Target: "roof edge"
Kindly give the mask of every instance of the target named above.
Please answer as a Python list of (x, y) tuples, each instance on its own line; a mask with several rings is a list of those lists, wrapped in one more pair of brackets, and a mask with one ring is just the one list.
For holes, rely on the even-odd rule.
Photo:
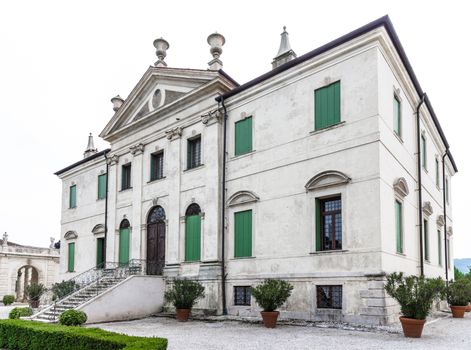
[(108, 153), (111, 149), (110, 150), (109, 148), (104, 150), (90, 156), (81, 160), (66, 167), (54, 173), (54, 175), (58, 176), (80, 165), (87, 163), (87, 162), (97, 158)]

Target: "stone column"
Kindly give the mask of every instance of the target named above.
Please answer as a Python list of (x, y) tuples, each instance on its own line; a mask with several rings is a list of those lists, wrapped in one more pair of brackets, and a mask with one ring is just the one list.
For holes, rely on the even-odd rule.
[(118, 159), (119, 159), (117, 155), (109, 155), (107, 160), (108, 164), (108, 212), (107, 227), (106, 250), (106, 262), (117, 262), (117, 253), (115, 248), (116, 234), (116, 206), (118, 186)]
[(143, 259), (140, 248), (141, 242), (141, 223), (142, 199), (143, 177), (143, 158), (144, 144), (138, 143), (130, 148), (131, 154), (133, 155), (132, 166), (132, 184), (133, 188), (132, 199), (132, 229), (130, 237), (130, 259)]

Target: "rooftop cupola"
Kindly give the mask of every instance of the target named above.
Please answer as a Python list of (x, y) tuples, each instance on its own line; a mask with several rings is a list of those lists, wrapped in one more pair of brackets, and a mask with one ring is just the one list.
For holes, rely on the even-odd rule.
[(164, 60), (166, 56), (166, 52), (169, 48), (169, 44), (166, 40), (161, 37), (161, 38), (156, 39), (153, 43), (153, 44), (156, 49), (156, 54), (158, 58), (157, 62), (154, 63), (155, 67), (166, 67), (167, 65), (165, 61), (164, 63)]
[(296, 58), (297, 57), (296, 53), (292, 50), (290, 45), (288, 32), (286, 30), (286, 26), (283, 27), (283, 31), (281, 34), (281, 40), (279, 49), (277, 54), (275, 58), (273, 59), (272, 64), (272, 69), (274, 69), (283, 64)]
[(86, 158), (92, 155), (97, 153), (97, 149), (95, 148), (92, 134), (90, 132), (88, 139), (88, 144), (86, 149), (84, 153), (84, 158)]
[(223, 65), (222, 61), (219, 58), (222, 53), (222, 47), (225, 43), (225, 39), (223, 35), (216, 32), (208, 36), (207, 41), (210, 46), (210, 53), (212, 54), (213, 58), (209, 63), (208, 61), (209, 69), (210, 70), (214, 70), (216, 71), (222, 69)]

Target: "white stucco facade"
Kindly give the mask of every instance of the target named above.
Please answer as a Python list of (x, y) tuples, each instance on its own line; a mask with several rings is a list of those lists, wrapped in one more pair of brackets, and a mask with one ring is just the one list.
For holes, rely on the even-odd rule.
[[(105, 236), (104, 230), (92, 232), (96, 225), (106, 225), (106, 261), (119, 261), (120, 225), (124, 219), (130, 222), (130, 259), (147, 260), (147, 219), (152, 207), (161, 206), (165, 212), (165, 267), (162, 274), (167, 277), (183, 276), (200, 280), (206, 285), (206, 297), (196, 307), (211, 313), (222, 313), (221, 263), (225, 265), (227, 310), (230, 314), (241, 315), (258, 314), (258, 309), (253, 299), (250, 306), (234, 306), (234, 286), (254, 286), (265, 278), (282, 278), (294, 284), (293, 295), (282, 309), (282, 316), (316, 320), (339, 320), (356, 323), (386, 324), (395, 320), (398, 308), (382, 289), (385, 273), (396, 271), (419, 275), (418, 181), (415, 109), (421, 99), (385, 25), (378, 25), (326, 50), (230, 94), (238, 85), (222, 71), (190, 70), (151, 66), (99, 136), (110, 142), (110, 149), (57, 172), (63, 182), (62, 233), (75, 232), (64, 243), (75, 242), (75, 272), (67, 272), (67, 244), (61, 244), (61, 278), (67, 279), (96, 265), (96, 239)], [(427, 141), (427, 166), (422, 171), (424, 218), (428, 220), (428, 261), (423, 262), (425, 276), (445, 276), (444, 247), (442, 241), (440, 266), (438, 255), (438, 230), (443, 234), (442, 182), (435, 179), (435, 158), (441, 163), (446, 147), (428, 108), (424, 105), (420, 111), (421, 131)], [(338, 195), (341, 201), (341, 250), (318, 250), (316, 200)], [(340, 80), (340, 122), (321, 130), (314, 130), (314, 91)], [(201, 252), (199, 261), (185, 262), (185, 212), (193, 202), (201, 208)], [(251, 257), (235, 258), (234, 213), (252, 210)], [(239, 156), (235, 156), (235, 123), (247, 117), (252, 117), (252, 151)], [(324, 285), (342, 286), (341, 309), (317, 308), (316, 287)], [(201, 139), (201, 165), (187, 170), (188, 141), (199, 135)], [(402, 202), (403, 236), (403, 253), (396, 253), (395, 200)], [(151, 153), (163, 151), (163, 178), (150, 182)], [(400, 138), (393, 130), (393, 94), (401, 99), (402, 133)], [(224, 214), (222, 218), (224, 107), (227, 113), (227, 148)], [(105, 222), (105, 199), (97, 200), (97, 175), (108, 173), (107, 213)], [(123, 165), (130, 163), (132, 168), (132, 188), (121, 190)], [(153, 103), (157, 90), (182, 92), (175, 100)], [(456, 169), (452, 161), (445, 157), (446, 176), (449, 184)], [(77, 206), (69, 210), (69, 187), (77, 187)], [(447, 230), (452, 234), (451, 197), (447, 209)], [(228, 94), (223, 106), (214, 99), (221, 94)], [(224, 262), (222, 256), (223, 221), (225, 241)], [(452, 277), (453, 266), (448, 267)]]

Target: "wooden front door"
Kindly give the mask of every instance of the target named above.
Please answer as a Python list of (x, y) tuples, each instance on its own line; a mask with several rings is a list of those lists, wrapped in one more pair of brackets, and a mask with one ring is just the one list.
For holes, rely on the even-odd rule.
[(152, 275), (162, 275), (165, 262), (165, 233), (166, 227), (165, 222), (160, 220), (160, 221), (148, 225), (147, 232), (147, 274)]

